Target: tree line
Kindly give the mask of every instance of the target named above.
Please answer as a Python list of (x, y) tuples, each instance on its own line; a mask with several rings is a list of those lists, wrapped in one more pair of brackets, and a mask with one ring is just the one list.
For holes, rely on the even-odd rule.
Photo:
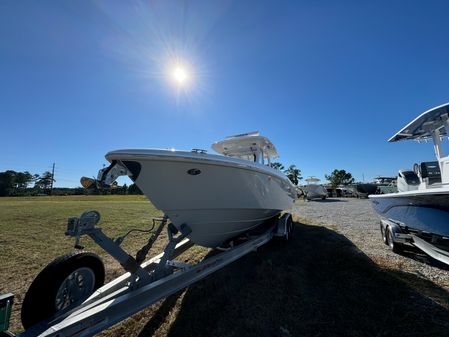
[(52, 188), (52, 184), (56, 181), (51, 172), (47, 171), (40, 175), (30, 173), (29, 171), (19, 172), (12, 170), (8, 170), (0, 173), (0, 196), (25, 196), (48, 195), (68, 195), (111, 194), (143, 194), (135, 184), (119, 186), (113, 189), (109, 190), (100, 189), (95, 186), (93, 188), (85, 189), (83, 187), (67, 188)]
[[(71, 188), (52, 188), (52, 184), (56, 181), (51, 172), (47, 171), (40, 175), (31, 173), (27, 171), (21, 172), (17, 172), (13, 170), (8, 170), (0, 173), (0, 196), (32, 196), (44, 194), (61, 195), (113, 194), (143, 194), (139, 188), (135, 184), (119, 186), (111, 189), (101, 189), (93, 185), (89, 190), (81, 187)], [(331, 174), (324, 176), (328, 180), (331, 187), (335, 188), (342, 185), (348, 185), (355, 182), (352, 174), (344, 170), (335, 169)], [(296, 185), (302, 180), (301, 170), (294, 165), (290, 165), (287, 169), (280, 163), (274, 161), (270, 166), (285, 173), (290, 180)]]
[(21, 195), (28, 191), (30, 186), (33, 185), (32, 189), (36, 194), (45, 192), (49, 190), (52, 185), (54, 181), (52, 173), (48, 171), (44, 172), (42, 175), (36, 174), (32, 174), (28, 171), (22, 172), (17, 172), (13, 170), (8, 170), (0, 173), (0, 196), (17, 195)]

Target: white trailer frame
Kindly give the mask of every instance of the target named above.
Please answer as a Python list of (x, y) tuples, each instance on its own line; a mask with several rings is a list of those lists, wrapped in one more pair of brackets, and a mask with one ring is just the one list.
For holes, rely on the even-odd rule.
[[(380, 223), (382, 234), (386, 233), (388, 228), (392, 231), (392, 235), (394, 244), (402, 245), (408, 242), (436, 260), (449, 265), (449, 252), (441, 249), (421, 238), (419, 234), (409, 230), (407, 226), (391, 219), (381, 219)], [(400, 246), (395, 248), (400, 250)], [(424, 234), (433, 235), (430, 233), (426, 233)], [(387, 244), (389, 242), (384, 242)]]
[[(223, 251), (194, 265), (174, 260), (194, 244), (185, 237), (189, 233), (187, 225), (184, 232), (175, 237), (174, 228), (168, 224), (169, 242), (162, 253), (137, 266), (131, 262), (132, 258), (121, 248), (120, 244), (104, 235), (100, 228), (95, 228), (95, 224), (99, 221), (99, 213), (94, 211), (85, 212), (80, 218), (73, 218), (69, 219), (67, 234), (76, 238), (76, 246), (80, 247), (79, 240), (81, 235), (88, 235), (112, 256), (121, 263), (125, 270), (131, 270), (98, 289), (80, 305), (67, 312), (58, 315), (49, 320), (38, 324), (17, 335), (22, 337), (31, 336), (52, 337), (77, 336), (91, 336), (125, 319), (164, 298), (196, 282), (265, 244), (275, 236), (279, 236), (288, 239), (292, 230), (292, 219), (291, 214), (287, 213), (266, 226), (263, 232), (256, 234), (246, 233), (246, 239), (239, 243), (230, 246)], [(168, 220), (164, 218), (158, 228), (159, 232)]]

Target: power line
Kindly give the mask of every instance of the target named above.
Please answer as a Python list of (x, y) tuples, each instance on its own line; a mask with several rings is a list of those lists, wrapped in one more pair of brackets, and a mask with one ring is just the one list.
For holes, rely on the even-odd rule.
[(50, 195), (52, 195), (53, 187), (54, 177), (55, 167), (55, 163), (53, 163), (52, 170), (51, 186), (50, 191)]

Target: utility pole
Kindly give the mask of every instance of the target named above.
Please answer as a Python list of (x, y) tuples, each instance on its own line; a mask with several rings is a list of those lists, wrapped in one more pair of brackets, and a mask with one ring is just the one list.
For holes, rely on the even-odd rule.
[(50, 195), (52, 195), (53, 187), (54, 177), (55, 163), (53, 163), (52, 168), (51, 184)]

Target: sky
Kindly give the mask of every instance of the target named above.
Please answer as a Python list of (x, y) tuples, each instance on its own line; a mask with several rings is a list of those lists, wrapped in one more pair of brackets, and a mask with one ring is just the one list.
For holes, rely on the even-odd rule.
[[(316, 176), (322, 179), (335, 169), (346, 169), (357, 179), (368, 181), (379, 175), (394, 176), (400, 168), (411, 168), (414, 162), (434, 160), (432, 145), (412, 142), (387, 143), (387, 139), (422, 112), (449, 101), (449, 48), (448, 1), (316, 1), (26, 1), (2, 0), (0, 4), (0, 104), (1, 127), (0, 172), (9, 169), (41, 174), (55, 164), (55, 187), (78, 186), (80, 176), (94, 176), (106, 162), (104, 155), (111, 150), (123, 148), (173, 148), (183, 150), (195, 148), (210, 149), (211, 144), (227, 136), (257, 130), (272, 140), (280, 155), (279, 161), (286, 166), (293, 164), (300, 168), (303, 177)], [(181, 87), (170, 79), (174, 64), (182, 63), (188, 71), (188, 83)]]

